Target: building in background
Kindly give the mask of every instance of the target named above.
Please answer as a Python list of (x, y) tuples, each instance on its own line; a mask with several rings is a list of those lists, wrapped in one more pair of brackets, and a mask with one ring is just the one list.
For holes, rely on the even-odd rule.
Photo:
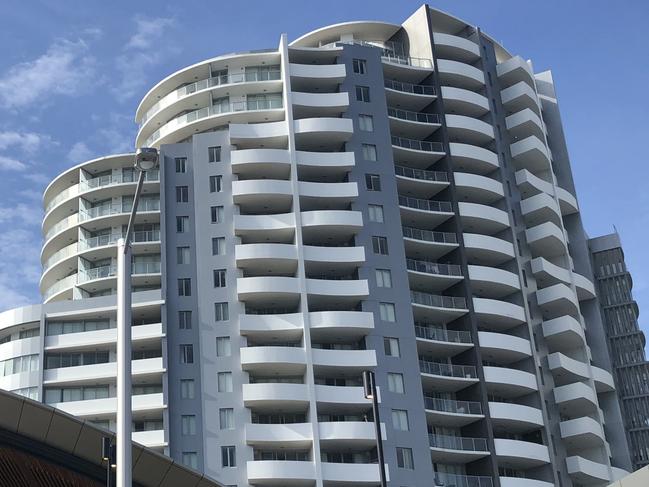
[[(375, 486), (379, 479), (370, 402), (363, 397), (361, 372), (376, 370), (390, 484), (398, 486), (444, 485), (522, 487), (604, 485), (632, 469), (593, 272), (588, 238), (583, 228), (551, 73), (534, 73), (531, 63), (513, 55), (476, 27), (424, 5), (403, 23), (353, 22), (324, 27), (273, 49), (219, 56), (175, 72), (150, 89), (136, 110), (137, 146), (159, 147), (162, 163), (159, 174), (148, 173), (133, 245), (134, 324), (133, 373), (134, 438), (228, 485)], [(44, 192), (42, 304), (0, 314), (1, 385), (110, 428), (115, 420), (115, 242), (124, 231), (135, 187), (131, 154), (88, 161), (57, 176)]]
[(639, 308), (632, 295), (632, 278), (626, 266), (624, 254), (619, 235), (617, 233), (590, 239), (589, 244), (592, 253), (602, 315), (609, 343), (609, 348), (632, 459), (634, 471), (649, 464), (649, 366), (645, 354), (645, 337), (638, 324)]

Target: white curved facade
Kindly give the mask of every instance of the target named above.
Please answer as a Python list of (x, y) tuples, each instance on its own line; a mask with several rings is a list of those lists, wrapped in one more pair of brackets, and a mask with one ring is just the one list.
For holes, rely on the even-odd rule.
[[(362, 395), (361, 371), (376, 370), (387, 472), (393, 485), (438, 485), (590, 485), (629, 465), (624, 436), (608, 427), (619, 420), (593, 280), (563, 136), (550, 73), (534, 74), (531, 63), (512, 55), (477, 28), (424, 5), (402, 24), (351, 22), (320, 28), (290, 43), (282, 36), (277, 49), (220, 56), (176, 71), (149, 90), (136, 110), (137, 145), (160, 149), (161, 171), (148, 174), (136, 222), (134, 250), (133, 403), (136, 438), (230, 485), (377, 486), (380, 482), (370, 402)], [(0, 387), (16, 390), (112, 428), (115, 414), (115, 245), (125, 226), (136, 181), (129, 153), (89, 161), (60, 174), (45, 190), (41, 290), (45, 305), (0, 314), (0, 361), (3, 365)]]

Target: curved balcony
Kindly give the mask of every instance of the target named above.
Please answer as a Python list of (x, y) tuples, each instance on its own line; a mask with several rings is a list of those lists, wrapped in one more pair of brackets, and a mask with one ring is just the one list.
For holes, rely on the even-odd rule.
[(262, 177), (266, 177), (270, 179), (288, 179), (290, 172), (291, 161), (288, 150), (284, 149), (252, 149), (232, 150), (230, 154), (232, 172), (247, 179), (252, 179)]
[(575, 272), (572, 273), (572, 274), (578, 298), (580, 301), (585, 300), (594, 299), (596, 296), (596, 292), (595, 287), (592, 281), (584, 276)]
[(538, 257), (531, 260), (531, 269), (539, 284), (543, 286), (547, 286), (561, 283), (568, 284), (571, 282), (569, 270), (556, 265), (542, 257)]
[(509, 113), (514, 113), (526, 109), (530, 109), (539, 115), (540, 111), (537, 96), (535, 89), (527, 83), (523, 81), (520, 81), (507, 88), (503, 89), (500, 93), (503, 106)]
[(425, 169), (438, 160), (446, 155), (442, 142), (433, 142), (407, 138), (396, 136), (392, 136), (391, 141), (395, 163), (401, 163), (405, 162), (418, 168)]
[(558, 205), (553, 197), (546, 193), (540, 193), (520, 201), (521, 213), (527, 225), (531, 227), (549, 221), (557, 225), (561, 225), (561, 213)]
[(417, 350), (427, 356), (435, 358), (445, 358), (454, 356), (465, 351), (474, 346), (472, 340), (470, 331), (448, 330), (444, 328), (431, 326), (424, 326), (416, 323), (415, 328), (415, 335), (417, 339)]
[[(87, 347), (94, 348), (104, 345), (108, 345), (115, 344), (117, 340), (117, 328), (107, 329), (58, 335), (45, 336), (44, 349), (48, 351), (75, 348), (79, 349)], [(132, 327), (132, 341), (139, 345), (160, 343), (160, 339), (166, 335), (162, 330), (162, 325), (159, 323), (155, 324), (140, 325)]]
[(578, 301), (572, 289), (565, 284), (559, 283), (536, 291), (537, 302), (542, 312), (544, 319), (551, 319), (566, 315), (574, 315), (579, 313), (579, 308)]
[(529, 340), (511, 335), (491, 332), (479, 331), (478, 336), (481, 351), (484, 358), (490, 362), (507, 365), (512, 364), (516, 362), (532, 356), (531, 344)]
[(305, 64), (289, 63), (289, 70), (291, 81), (291, 89), (298, 91), (312, 91), (316, 89), (327, 90), (335, 90), (344, 80), (346, 76), (346, 69), (344, 64)]
[(398, 193), (402, 195), (410, 195), (416, 197), (428, 199), (449, 186), (448, 172), (436, 171), (431, 171), (419, 169), (415, 169), (403, 166), (395, 165), (395, 174), (397, 182)]
[(376, 436), (373, 422), (359, 421), (335, 421), (331, 422), (320, 422), (318, 426), (320, 442), (321, 446), (334, 449), (343, 448), (371, 448), (376, 446)]
[(505, 119), (506, 127), (511, 137), (516, 140), (530, 136), (534, 136), (541, 140), (545, 139), (545, 126), (539, 115), (529, 108), (524, 109), (506, 117)]
[(496, 331), (506, 330), (518, 325), (526, 321), (524, 307), (515, 304), (493, 299), (473, 297), (473, 302), (474, 310), (480, 324)]
[(230, 141), (232, 145), (237, 145), (238, 150), (256, 148), (285, 148), (288, 140), (288, 128), (285, 121), (271, 121), (260, 123), (229, 123), (229, 129)]
[(422, 199), (399, 195), (398, 198), (398, 203), (401, 210), (401, 218), (402, 224), (419, 228), (433, 229), (453, 216), (453, 210), (452, 203), (448, 201), (437, 201)]
[(322, 472), (322, 478), (325, 485), (354, 485), (366, 487), (375, 486), (379, 484), (380, 480), (380, 476), (378, 464), (368, 463), (337, 463), (321, 462)]
[(245, 314), (239, 314), (239, 325), (241, 335), (261, 339), (265, 339), (277, 337), (281, 337), (287, 340), (298, 340), (302, 337), (304, 325), (302, 313), (289, 313), (285, 314), (257, 315)]
[(269, 243), (267, 244), (261, 243), (255, 244), (240, 244), (235, 246), (235, 261), (238, 268), (243, 269), (256, 274), (263, 272), (271, 272), (284, 274), (289, 273), (294, 273), (297, 268), (297, 248), (292, 244)]
[(575, 197), (568, 191), (562, 188), (557, 186), (556, 189), (556, 193), (559, 200), (559, 203), (562, 215), (568, 215), (576, 213), (579, 211), (578, 203)]
[(262, 302), (273, 302), (287, 304), (296, 304), (299, 299), (300, 289), (298, 278), (278, 276), (259, 276), (257, 277), (241, 277), (237, 278), (237, 292), (239, 300), (245, 302), (249, 301)]
[[(77, 232), (66, 232), (67, 230), (72, 229), (76, 230), (76, 226), (79, 221), (79, 213), (75, 213), (64, 218), (48, 229), (44, 235), (44, 242), (41, 254), (42, 259), (46, 253), (46, 248), (51, 245), (52, 245), (54, 240), (63, 240), (67, 242), (65, 239), (67, 237), (71, 240), (77, 237)], [(57, 250), (64, 244), (60, 243), (57, 247)]]
[(492, 477), (484, 476), (454, 474), (441, 472), (433, 472), (433, 486), (436, 487), (440, 486), (485, 487), (493, 487), (493, 481)]
[(455, 392), (470, 386), (478, 382), (479, 380), (474, 366), (462, 365), (455, 365), (429, 361), (420, 358), (419, 363), (422, 385), (426, 388), (431, 388), (436, 391), (451, 391)]
[(295, 88), (291, 96), (293, 108), (293, 114), (295, 119), (300, 119), (309, 117), (328, 116), (336, 117), (345, 112), (349, 106), (349, 97), (347, 92), (335, 92), (331, 93), (321, 92), (312, 92), (314, 93), (295, 91)]
[(428, 58), (424, 58), (395, 55), (391, 54), (385, 49), (381, 57), (383, 69), (384, 78), (393, 79), (397, 79), (412, 83), (419, 83), (429, 76), (434, 69), (432, 60)]
[(552, 352), (564, 352), (571, 349), (584, 346), (586, 342), (582, 326), (579, 321), (572, 317), (567, 315), (548, 320), (544, 320), (542, 324), (542, 330), (547, 345)]
[[(344, 404), (345, 409), (349, 411), (358, 410), (367, 410), (369, 406), (368, 400), (364, 396), (363, 388), (355, 386), (330, 386), (317, 384), (315, 387), (316, 400), (319, 405), (330, 407), (337, 407)], [(380, 388), (379, 390), (379, 398), (380, 396)]]
[(458, 297), (437, 295), (415, 291), (410, 291), (412, 308), (415, 320), (445, 323), (452, 321), (467, 313), (466, 301), (463, 297)]
[(251, 384), (243, 384), (242, 388), (243, 402), (245, 407), (259, 409), (271, 409), (275, 410), (280, 409), (287, 411), (304, 411), (308, 408), (309, 400), (308, 390), (306, 384), (278, 383), (255, 383)]
[(454, 142), (458, 141), (462, 141), (466, 143), (477, 145), (487, 144), (494, 139), (494, 130), (492, 125), (472, 117), (461, 115), (448, 114), (445, 114), (446, 123), (450, 140)]
[(77, 274), (72, 274), (56, 282), (42, 293), (44, 302), (47, 303), (55, 300), (68, 299), (72, 299), (72, 291), (77, 282)]
[(301, 212), (302, 227), (303, 233), (304, 243), (311, 245), (318, 242), (325, 243), (331, 241), (347, 241), (361, 230), (363, 223), (362, 213), (358, 211), (340, 210), (319, 210), (311, 211)]
[(312, 423), (269, 424), (247, 423), (244, 428), (245, 441), (247, 445), (261, 447), (277, 447), (301, 449), (310, 449), (313, 441)]
[[(49, 405), (72, 415), (82, 418), (110, 417), (115, 415), (117, 411), (117, 397), (109, 397), (109, 398), (51, 403)], [(162, 393), (157, 393), (153, 394), (137, 395), (131, 397), (132, 413), (137, 416), (139, 413), (150, 414), (156, 412), (160, 412), (167, 407), (164, 403)]]
[(278, 375), (299, 375), (303, 374), (306, 366), (306, 356), (303, 348), (294, 347), (272, 346), (261, 346), (259, 347), (244, 347), (240, 348), (241, 365), (244, 371), (261, 373), (271, 369)]
[[(14, 340), (0, 344), (0, 361), (23, 356), (39, 354), (40, 352), (40, 339), (39, 335), (34, 337)], [(3, 373), (4, 375), (4, 368)]]
[(571, 456), (566, 458), (566, 465), (568, 473), (573, 481), (577, 482), (584, 485), (602, 483), (607, 484), (611, 479), (609, 469), (607, 465), (578, 456)]
[(508, 87), (518, 82), (523, 81), (530, 85), (533, 89), (535, 85), (534, 75), (532, 69), (528, 63), (519, 56), (514, 56), (496, 66), (497, 75), (502, 86)]
[(485, 85), (485, 77), (483, 71), (463, 62), (444, 59), (438, 59), (437, 64), (440, 83), (446, 86), (451, 86), (473, 90), (477, 90)]
[(296, 151), (296, 162), (298, 166), (298, 173), (299, 179), (322, 178), (322, 177), (343, 178), (355, 165), (355, 152), (322, 152)]
[(425, 113), (398, 108), (388, 107), (387, 111), (389, 119), (391, 134), (401, 136), (406, 135), (420, 139), (428, 137), (440, 127), (442, 122), (439, 114), (433, 113)]
[(339, 118), (320, 117), (316, 118), (305, 118), (294, 121), (294, 129), (296, 145), (298, 149), (303, 151), (316, 150), (320, 148), (324, 149), (335, 150), (339, 149), (342, 144), (350, 139), (353, 134), (353, 120), (345, 118)]
[(463, 276), (459, 265), (447, 264), (441, 264), (424, 260), (406, 258), (406, 265), (408, 272), (408, 279), (413, 290), (442, 291), (452, 286), (462, 280)]
[(490, 110), (489, 102), (486, 97), (473, 91), (465, 89), (448, 86), (443, 86), (441, 90), (445, 110), (451, 113), (473, 117), (480, 117)]
[(578, 360), (573, 359), (559, 352), (555, 352), (547, 356), (548, 362), (548, 367), (553, 373), (555, 384), (559, 386), (590, 379), (589, 368), (587, 364)]
[(598, 446), (602, 446), (606, 441), (604, 431), (601, 424), (591, 417), (581, 417), (576, 419), (565, 420), (560, 422), (560, 429), (561, 437), (564, 441), (564, 444), (569, 452), (581, 449), (585, 449), (594, 448)]
[(484, 298), (500, 299), (513, 293), (520, 290), (520, 283), (518, 275), (505, 270), (487, 266), (468, 265), (468, 275), (474, 295)]
[(506, 398), (517, 398), (531, 393), (538, 390), (536, 378), (533, 374), (520, 370), (502, 367), (484, 366), (483, 370), (488, 392)]
[(295, 217), (293, 213), (285, 213), (287, 214), (265, 215), (234, 215), (234, 227), (235, 235), (242, 238), (244, 243), (267, 242), (292, 242), (295, 231)]
[(437, 232), (404, 226), (403, 225), (402, 230), (406, 255), (410, 257), (420, 258), (421, 260), (430, 259), (436, 259), (450, 252), (459, 246), (456, 233), (447, 232)]
[(595, 384), (596, 391), (599, 393), (604, 392), (609, 392), (615, 390), (615, 386), (613, 377), (611, 373), (599, 367), (592, 366), (593, 379)]
[(468, 463), (490, 455), (486, 439), (482, 438), (477, 438), (432, 434), (428, 434), (432, 461), (434, 462), (449, 463)]
[(79, 245), (76, 241), (71, 244), (66, 246), (55, 252), (43, 262), (43, 268), (40, 281), (41, 287), (45, 277), (50, 269), (66, 262), (68, 263), (68, 270), (72, 269), (76, 264), (76, 259), (78, 255), (78, 249)]
[(357, 372), (361, 375), (363, 370), (368, 370), (377, 366), (376, 354), (374, 350), (341, 350), (311, 349), (313, 365), (315, 372), (325, 374), (329, 372), (344, 370), (348, 372)]
[(170, 120), (161, 126), (144, 140), (144, 129), (139, 132), (136, 143), (139, 146), (153, 147), (182, 140), (198, 132), (202, 132), (219, 124), (226, 125), (231, 122), (241, 123), (254, 122), (262, 118), (275, 121), (280, 120), (284, 117), (284, 112), (282, 100), (250, 100), (210, 106), (192, 111)]
[(291, 182), (283, 180), (253, 179), (252, 180), (232, 181), (232, 194), (234, 203), (241, 206), (241, 210), (247, 213), (262, 214), (270, 212), (280, 213), (290, 211), (292, 204), (292, 189)]
[(455, 187), (459, 201), (466, 201), (483, 204), (490, 204), (504, 197), (504, 190), (501, 182), (485, 176), (475, 174), (459, 172), (454, 172)]
[(489, 402), (489, 410), (491, 420), (494, 430), (515, 433), (524, 433), (540, 429), (544, 427), (544, 423), (542, 411), (537, 408), (519, 404), (499, 402)]
[(516, 183), (519, 188), (522, 197), (525, 198), (536, 195), (540, 193), (546, 193), (549, 195), (554, 195), (554, 187), (552, 183), (544, 180), (535, 175), (526, 169), (521, 169), (515, 172)]
[(324, 206), (331, 209), (346, 209), (358, 196), (358, 186), (356, 182), (314, 182), (298, 181), (298, 188), (300, 199), (300, 207), (302, 211), (308, 211), (314, 209), (318, 209)]
[[(99, 381), (116, 378), (117, 366), (116, 362), (109, 362), (97, 364), (49, 369), (43, 370), (43, 384), (47, 385), (60, 384), (72, 384), (95, 383)], [(162, 357), (136, 360), (132, 360), (132, 375), (143, 380), (157, 378), (164, 372), (163, 362)]]
[(353, 247), (337, 247), (315, 246), (305, 245), (303, 248), (303, 256), (306, 266), (306, 270), (308, 274), (323, 274), (327, 271), (334, 270), (347, 271), (350, 273), (365, 262), (365, 250), (363, 246)]
[(368, 335), (374, 327), (374, 316), (372, 312), (350, 311), (321, 311), (321, 312), (308, 312), (310, 330), (312, 339), (317, 340), (322, 338), (334, 336), (339, 337), (360, 337)]
[(515, 142), (510, 145), (510, 152), (515, 165), (520, 169), (526, 169), (532, 172), (539, 172), (551, 170), (550, 155), (543, 141), (532, 135)]
[(473, 401), (458, 401), (424, 396), (424, 405), (428, 424), (432, 425), (452, 427), (462, 427), (484, 418), (481, 403)]
[(246, 461), (247, 480), (251, 485), (272, 486), (302, 486), (311, 485), (316, 481), (315, 464), (311, 461), (288, 461), (266, 460)]
[(469, 263), (475, 264), (499, 265), (514, 258), (515, 254), (513, 244), (502, 239), (486, 235), (467, 233), (463, 234), (464, 243)]
[(435, 87), (431, 85), (421, 85), (388, 79), (384, 80), (386, 99), (389, 106), (399, 107), (405, 109), (417, 111), (421, 110), (434, 101), (437, 97)]
[(306, 291), (309, 298), (309, 302), (311, 306), (350, 306), (358, 304), (359, 301), (366, 298), (369, 294), (369, 289), (367, 280), (357, 280), (353, 279), (347, 280), (325, 279), (306, 279)]
[(526, 478), (513, 477), (509, 477), (499, 476), (499, 479), (501, 487), (554, 487), (554, 483), (538, 480)]
[(459, 214), (461, 219), (463, 228), (468, 232), (481, 234), (492, 235), (501, 231), (509, 227), (509, 215), (504, 211), (490, 206), (477, 203), (459, 202), (458, 205)]
[(527, 242), (534, 256), (541, 256), (550, 258), (565, 254), (567, 249), (563, 232), (558, 226), (551, 222), (546, 222), (539, 225), (526, 229), (525, 233)]
[(462, 37), (438, 32), (433, 32), (433, 41), (435, 45), (436, 56), (440, 58), (450, 59), (454, 59), (465, 62), (471, 62), (480, 58), (480, 47), (473, 41)]
[(569, 417), (574, 416), (582, 416), (588, 414), (593, 414), (597, 412), (599, 408), (596, 392), (587, 384), (583, 382), (574, 382), (562, 386), (558, 386), (553, 389), (553, 393), (555, 401), (562, 415)]
[(449, 145), (450, 154), (454, 168), (459, 171), (467, 171), (478, 174), (486, 174), (494, 171), (500, 167), (497, 154), (490, 150), (473, 145), (455, 142), (451, 142)]
[(547, 446), (526, 441), (496, 438), (494, 439), (495, 451), (499, 467), (506, 467), (518, 469), (524, 469), (538, 467), (542, 465), (551, 463)]

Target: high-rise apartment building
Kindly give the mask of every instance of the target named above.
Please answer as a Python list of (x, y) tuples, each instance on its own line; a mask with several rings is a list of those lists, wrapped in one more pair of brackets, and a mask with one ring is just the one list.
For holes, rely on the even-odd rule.
[(604, 325), (609, 342), (609, 348), (628, 440), (634, 471), (649, 464), (649, 365), (645, 353), (645, 337), (638, 324), (639, 308), (632, 295), (633, 281), (625, 262), (623, 250), (618, 233), (590, 239), (589, 244), (593, 257), (593, 268), (598, 287), (598, 293)]
[[(603, 485), (632, 469), (586, 237), (583, 230), (551, 73), (535, 74), (530, 63), (512, 54), (476, 27), (424, 5), (402, 24), (354, 22), (328, 26), (271, 49), (220, 56), (180, 70), (155, 85), (141, 101), (135, 117), (140, 126), (135, 145), (160, 148), (161, 172), (148, 175), (135, 230), (134, 258), (133, 391), (135, 438), (231, 486), (375, 486), (379, 479), (370, 403), (363, 396), (361, 372), (376, 370), (386, 458), (391, 486), (533, 487)], [(115, 241), (123, 233), (135, 188), (131, 154), (88, 161), (59, 175), (44, 193), (42, 304), (0, 314), (1, 387), (22, 392), (110, 428), (115, 424)]]

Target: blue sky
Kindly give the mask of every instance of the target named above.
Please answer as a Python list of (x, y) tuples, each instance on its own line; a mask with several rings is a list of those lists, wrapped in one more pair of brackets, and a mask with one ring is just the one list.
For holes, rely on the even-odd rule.
[[(143, 0), (137, 1), (46, 0), (34, 1), (0, 0), (0, 221), (4, 230), (0, 235), (0, 310), (39, 301), (41, 194), (48, 180), (67, 167), (95, 156), (132, 150), (136, 128), (132, 116), (141, 97), (154, 83), (181, 67), (227, 52), (278, 46), (279, 34), (285, 31), (291, 39), (320, 26), (347, 20), (384, 20), (399, 23), (418, 7), (420, 2), (403, 0), (341, 1), (196, 1), (171, 2)], [(622, 237), (629, 266), (634, 274), (635, 295), (642, 310), (649, 314), (649, 254), (646, 250), (649, 233), (649, 169), (646, 145), (649, 134), (649, 62), (646, 27), (649, 22), (648, 1), (548, 0), (544, 2), (464, 0), (429, 3), (480, 27), (512, 51), (532, 60), (536, 71), (553, 69), (586, 231), (593, 236), (610, 232), (615, 224)], [(645, 330), (649, 332), (649, 319), (640, 318)]]

